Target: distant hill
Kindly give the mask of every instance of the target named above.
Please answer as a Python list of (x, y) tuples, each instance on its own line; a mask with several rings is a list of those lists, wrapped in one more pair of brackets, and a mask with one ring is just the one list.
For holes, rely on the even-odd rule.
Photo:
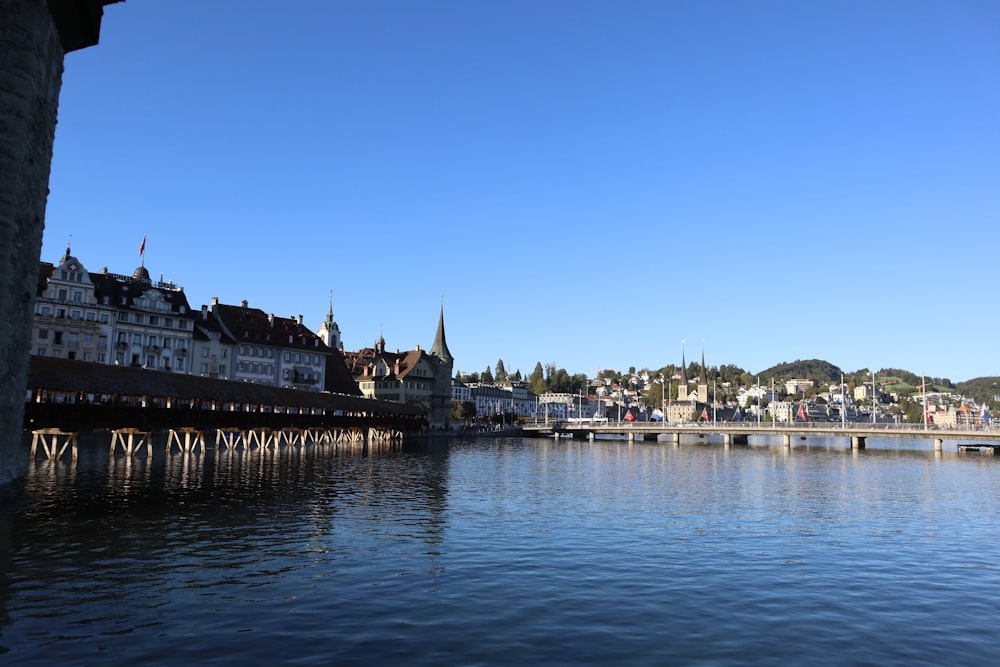
[(993, 397), (1000, 394), (1000, 377), (992, 376), (982, 377), (958, 383), (955, 390), (962, 395), (972, 398), (978, 403), (989, 402), (995, 404), (998, 402)]
[(793, 362), (784, 362), (761, 372), (757, 375), (790, 378), (810, 379), (816, 381), (832, 381), (839, 380), (843, 373), (839, 367), (826, 361), (815, 359), (811, 360), (797, 360)]

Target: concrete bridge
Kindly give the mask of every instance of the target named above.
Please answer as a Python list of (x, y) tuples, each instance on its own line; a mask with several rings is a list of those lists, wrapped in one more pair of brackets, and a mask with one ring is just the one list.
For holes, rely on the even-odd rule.
[(543, 437), (595, 439), (597, 435), (623, 436), (630, 441), (655, 440), (663, 434), (670, 442), (678, 443), (682, 435), (700, 436), (721, 435), (725, 444), (748, 444), (750, 435), (783, 437), (784, 446), (790, 446), (794, 440), (811, 437), (826, 436), (849, 438), (853, 449), (863, 449), (868, 438), (890, 438), (923, 439), (933, 442), (935, 451), (942, 451), (944, 441), (973, 441), (991, 449), (1000, 448), (1000, 430), (943, 429), (930, 425), (821, 422), (770, 423), (736, 422), (670, 424), (652, 423), (575, 423), (556, 421), (523, 426), (523, 434)]

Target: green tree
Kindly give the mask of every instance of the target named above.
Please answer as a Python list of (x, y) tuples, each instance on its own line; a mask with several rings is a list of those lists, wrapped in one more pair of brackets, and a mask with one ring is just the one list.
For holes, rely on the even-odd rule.
[(483, 372), (480, 377), (480, 381), (484, 383), (490, 383), (495, 382), (490, 368), (488, 365)]
[(508, 380), (508, 375), (506, 370), (502, 359), (498, 359), (495, 369), (494, 377), (497, 382), (504, 382)]
[(536, 366), (531, 374), (528, 378), (528, 384), (531, 391), (536, 394), (544, 394), (547, 390), (547, 385), (545, 380), (544, 371), (541, 362), (536, 362)]
[(476, 415), (476, 409), (475, 404), (469, 401), (465, 401), (458, 403), (460, 402), (453, 403), (452, 408), (451, 415), (453, 419), (466, 423), (475, 419)]

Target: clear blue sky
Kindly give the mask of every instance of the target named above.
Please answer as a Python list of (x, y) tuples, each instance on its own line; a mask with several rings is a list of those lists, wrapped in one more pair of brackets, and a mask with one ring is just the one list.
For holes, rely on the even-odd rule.
[(283, 3), (132, 0), (106, 8), (100, 46), (67, 55), (42, 260), (58, 261), (71, 234), (73, 251), (91, 271), (133, 272), (144, 233), (149, 273), (183, 285), (193, 308), (217, 298), (286, 316), (301, 313), (314, 331), (326, 315), (330, 294), (347, 349), (371, 346), (381, 333), (391, 348), (431, 347), (443, 295), (448, 339), (458, 369), (473, 373), (498, 362), (528, 374), (538, 362), (592, 375), (599, 368), (658, 367), (679, 362), (684, 339), (689, 360), (699, 358), (703, 340), (708, 365), (734, 363), (752, 372), (795, 359), (823, 358), (846, 369), (896, 367), (956, 381), (1000, 373), (997, 255), (1000, 250), (1000, 4), (992, 0), (817, 2), (512, 0), (502, 2), (289, 0)]

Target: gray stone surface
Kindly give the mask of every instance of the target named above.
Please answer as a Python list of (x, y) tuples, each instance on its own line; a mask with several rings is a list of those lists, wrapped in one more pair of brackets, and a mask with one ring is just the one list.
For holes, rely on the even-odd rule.
[(36, 288), (64, 54), (60, 39), (45, 0), (0, 0), (0, 105), (0, 272), (0, 446), (0, 487), (9, 486), (16, 477), (16, 454), (20, 446), (33, 308)]

